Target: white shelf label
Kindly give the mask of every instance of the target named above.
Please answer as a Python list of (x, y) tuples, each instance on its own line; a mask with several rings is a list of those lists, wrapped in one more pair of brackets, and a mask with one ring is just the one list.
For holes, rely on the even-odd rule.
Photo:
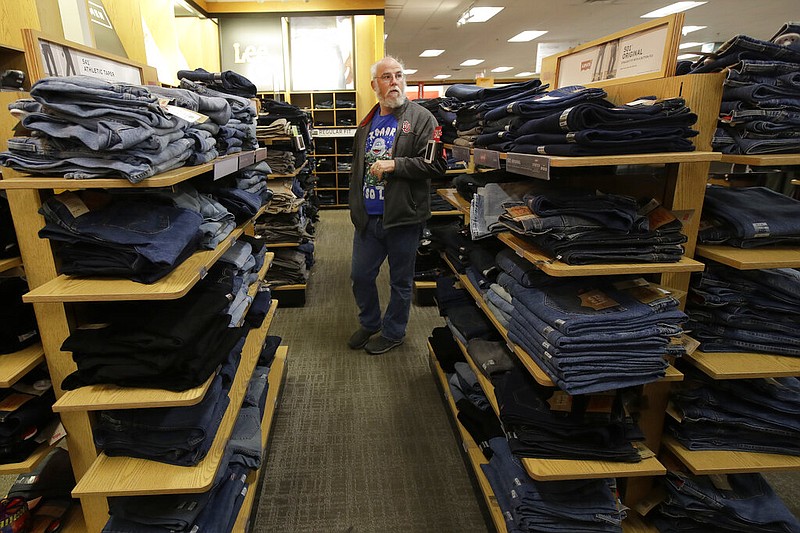
[(216, 180), (233, 173), (237, 171), (239, 167), (238, 168), (239, 157), (230, 157), (216, 162), (214, 165), (214, 180)]
[(453, 146), (451, 149), (452, 154), (455, 159), (459, 161), (463, 161), (468, 163), (470, 160), (470, 150), (468, 147), (460, 146)]
[(506, 160), (506, 170), (516, 173), (535, 178), (546, 180), (550, 180), (550, 157), (530, 154), (508, 153)]
[(256, 149), (255, 154), (255, 162), (259, 162), (264, 160), (265, 158), (266, 160), (267, 152), (267, 147), (264, 147)]
[(500, 169), (500, 161), (499, 152), (492, 150), (488, 150), (475, 148), (473, 154), (475, 164), (494, 169)]
[(254, 164), (255, 162), (255, 152), (251, 151), (242, 154), (239, 158), (239, 169), (245, 168)]
[(312, 137), (354, 137), (357, 128), (321, 128), (319, 129), (313, 129), (311, 133)]

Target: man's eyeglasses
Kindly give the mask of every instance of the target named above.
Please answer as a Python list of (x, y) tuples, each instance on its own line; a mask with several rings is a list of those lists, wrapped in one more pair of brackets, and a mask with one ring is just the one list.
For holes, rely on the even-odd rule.
[(385, 73), (378, 77), (381, 81), (388, 83), (392, 81), (392, 79), (399, 81), (403, 80), (405, 76), (402, 71), (393, 74), (391, 73)]

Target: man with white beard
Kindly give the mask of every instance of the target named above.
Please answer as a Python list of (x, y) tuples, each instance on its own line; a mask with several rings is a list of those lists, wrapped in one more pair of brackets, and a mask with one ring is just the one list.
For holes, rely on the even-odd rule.
[[(371, 66), (371, 84), (378, 101), (360, 124), (354, 138), (354, 153), (350, 181), (349, 202), (351, 219), (355, 227), (353, 247), (351, 276), (353, 293), (359, 309), (359, 329), (349, 338), (348, 345), (353, 349), (363, 348), (370, 354), (384, 353), (403, 343), (411, 305), (415, 257), (422, 229), (430, 215), (430, 178), (444, 174), (445, 163), (442, 157), (434, 157), (431, 162), (426, 162), (425, 154), (428, 141), (432, 140), (437, 123), (432, 114), (421, 106), (406, 99), (404, 66), (395, 58), (387, 56)], [(376, 281), (381, 265), (388, 258), (390, 273), (390, 299), (382, 318)]]

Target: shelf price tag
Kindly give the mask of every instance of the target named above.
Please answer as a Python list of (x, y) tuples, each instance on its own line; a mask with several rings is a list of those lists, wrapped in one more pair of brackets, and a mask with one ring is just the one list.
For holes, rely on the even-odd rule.
[(452, 146), (451, 150), (453, 158), (459, 161), (463, 161), (469, 163), (470, 159), (470, 150), (468, 147), (460, 146)]
[(266, 160), (267, 153), (267, 149), (266, 147), (262, 147), (255, 150), (255, 162), (259, 162), (264, 160), (265, 158)]
[(242, 154), (239, 158), (239, 169), (245, 168), (254, 164), (255, 162), (255, 152), (251, 151)]
[(535, 178), (546, 180), (550, 180), (550, 157), (530, 154), (508, 153), (506, 160), (506, 170), (516, 173)]
[(217, 161), (214, 165), (214, 180), (216, 180), (237, 171), (239, 167), (238, 168), (239, 158), (237, 157), (230, 157)]
[(500, 154), (498, 151), (475, 148), (473, 153), (475, 164), (494, 169), (500, 169)]

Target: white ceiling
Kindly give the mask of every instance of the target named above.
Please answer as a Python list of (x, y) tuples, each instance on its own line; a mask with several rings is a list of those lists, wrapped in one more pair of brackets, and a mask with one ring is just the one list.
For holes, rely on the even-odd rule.
[[(457, 80), (469, 81), (480, 75), (492, 76), (496, 79), (511, 79), (519, 72), (535, 70), (538, 43), (568, 48), (649, 21), (639, 16), (671, 3), (675, 0), (402, 0), (386, 0), (386, 52), (400, 58), (408, 68), (418, 69), (417, 73), (409, 76), (409, 81), (431, 81), (436, 74), (450, 74), (447, 84)], [(787, 21), (800, 21), (800, 0), (710, 0), (705, 4), (685, 12), (685, 25), (708, 26), (684, 37), (682, 42), (722, 42), (739, 33), (767, 40)], [(456, 22), (462, 13), (473, 4), (477, 6), (505, 6), (501, 12), (485, 23), (472, 23), (457, 28)], [(548, 34), (526, 43), (510, 43), (506, 40), (524, 30), (548, 30)], [(424, 49), (445, 49), (444, 54), (433, 58), (417, 57)], [(463, 67), (459, 64), (468, 59), (485, 59), (483, 63), (474, 67)], [(499, 66), (512, 66), (513, 70), (500, 74), (490, 73), (491, 69)], [(700, 51), (695, 47), (680, 52)]]

